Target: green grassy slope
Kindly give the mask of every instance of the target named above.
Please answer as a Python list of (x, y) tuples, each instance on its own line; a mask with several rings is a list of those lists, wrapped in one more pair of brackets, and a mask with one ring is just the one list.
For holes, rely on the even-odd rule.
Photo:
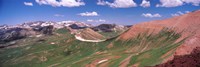
[[(27, 38), (27, 40), (33, 40), (32, 42), (28, 42), (24, 41), (19, 44), (24, 44), (28, 43), (29, 45), (13, 48), (0, 49), (0, 67), (53, 67), (83, 67), (91, 65), (93, 65), (101, 67), (110, 67), (127, 66), (131, 66), (135, 64), (136, 65), (141, 67), (145, 66), (149, 66), (157, 64), (161, 62), (166, 58), (172, 55), (173, 51), (184, 41), (182, 41), (175, 43), (175, 41), (182, 35), (172, 32), (170, 32), (166, 30), (164, 30), (157, 34), (153, 35), (141, 34), (136, 37), (126, 41), (116, 40), (116, 38), (113, 38), (108, 40), (104, 42), (96, 43), (83, 42), (79, 41), (74, 38), (74, 35), (71, 35), (68, 31), (64, 29), (56, 30), (59, 35), (55, 35), (38, 38)], [(39, 42), (37, 41), (41, 39), (43, 39), (46, 41)], [(99, 63), (102, 60), (104, 60), (107, 59), (105, 62)], [(52, 42), (56, 44), (51, 44)]]

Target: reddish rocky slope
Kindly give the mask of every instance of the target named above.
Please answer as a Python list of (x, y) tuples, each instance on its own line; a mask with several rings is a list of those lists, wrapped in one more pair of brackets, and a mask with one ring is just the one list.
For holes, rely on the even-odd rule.
[(200, 47), (200, 10), (192, 12), (191, 13), (185, 14), (184, 15), (171, 18), (165, 20), (161, 20), (146, 22), (134, 25), (126, 32), (122, 34), (122, 35), (117, 38), (120, 40), (126, 40), (131, 39), (140, 33), (145, 32), (149, 31), (147, 32), (152, 33), (156, 33), (163, 29), (164, 28), (168, 28), (174, 30), (178, 33), (182, 32), (182, 37), (178, 40), (182, 40), (183, 38), (190, 37), (188, 38), (187, 38), (185, 42), (180, 46), (177, 49), (174, 55), (178, 56), (183, 55), (187, 55), (192, 53), (193, 49), (198, 48), (196, 47)]

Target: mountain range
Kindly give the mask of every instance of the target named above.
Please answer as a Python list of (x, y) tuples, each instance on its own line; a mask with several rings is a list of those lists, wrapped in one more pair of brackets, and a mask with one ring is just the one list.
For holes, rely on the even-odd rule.
[(10, 26), (4, 25), (0, 26), (0, 66), (5, 67), (67, 67), (116, 67), (171, 67), (199, 67), (200, 65), (200, 17), (200, 9), (180, 16), (178, 16), (163, 20), (159, 20), (144, 22), (130, 26), (126, 26), (113, 24), (101, 24), (97, 26), (93, 26), (85, 23), (72, 21), (52, 22), (39, 21), (26, 23), (20, 25), (14, 26)]

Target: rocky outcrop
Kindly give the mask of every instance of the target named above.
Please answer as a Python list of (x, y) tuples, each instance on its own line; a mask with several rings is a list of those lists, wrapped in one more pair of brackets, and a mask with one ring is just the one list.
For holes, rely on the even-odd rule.
[(30, 36), (34, 36), (39, 34), (52, 35), (53, 33), (53, 26), (49, 25), (51, 26), (45, 26), (43, 27), (39, 26), (35, 26), (31, 28), (22, 28), (18, 27), (8, 28), (0, 29), (0, 43), (4, 43), (20, 39), (25, 38)]
[(18, 28), (12, 28), (10, 29), (1, 29), (0, 32), (0, 43), (10, 42), (11, 41), (19, 39), (24, 38), (27, 36), (31, 35), (32, 34), (28, 29)]
[(46, 35), (52, 35), (53, 33), (53, 28), (55, 28), (51, 25), (47, 26), (43, 26), (45, 27), (37, 26), (32, 28), (34, 31), (39, 32)]

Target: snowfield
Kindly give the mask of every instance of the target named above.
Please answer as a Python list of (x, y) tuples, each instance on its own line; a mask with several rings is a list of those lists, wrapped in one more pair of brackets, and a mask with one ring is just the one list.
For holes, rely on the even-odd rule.
[(106, 39), (104, 40), (87, 40), (79, 36), (75, 35), (75, 38), (78, 40), (86, 42), (101, 42), (106, 41)]

